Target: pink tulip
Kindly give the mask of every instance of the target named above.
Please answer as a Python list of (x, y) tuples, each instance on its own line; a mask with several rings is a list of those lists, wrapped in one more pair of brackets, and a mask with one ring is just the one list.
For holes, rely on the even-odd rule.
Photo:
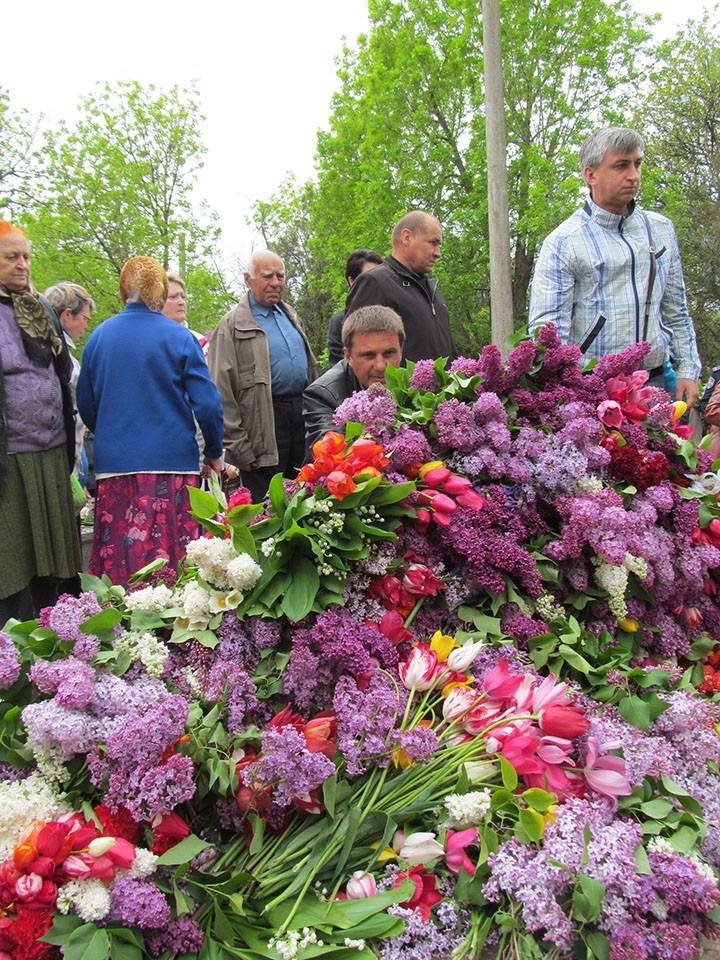
[(442, 486), (443, 492), (451, 496), (458, 496), (468, 492), (471, 488), (471, 482), (468, 478), (455, 475), (451, 475)]
[(619, 403), (615, 400), (605, 400), (600, 403), (597, 408), (597, 414), (603, 425), (610, 429), (617, 429), (622, 425), (623, 417), (622, 409)]
[(346, 895), (348, 899), (362, 899), (374, 896), (377, 892), (377, 888), (375, 879), (372, 874), (365, 871), (355, 871), (352, 875), (346, 886)]
[(460, 686), (452, 688), (444, 699), (443, 706), (443, 715), (445, 720), (451, 723), (465, 718), (468, 713), (478, 700), (478, 695), (476, 691)]
[(448, 669), (463, 673), (469, 668), (485, 645), (484, 641), (480, 640), (472, 643), (467, 643), (452, 650), (448, 656), (447, 663)]
[(407, 689), (424, 691), (434, 688), (444, 668), (438, 664), (437, 656), (434, 651), (430, 650), (427, 644), (419, 644), (414, 647), (406, 661), (399, 665), (399, 671), (402, 682)]
[(35, 899), (42, 889), (43, 880), (40, 876), (34, 873), (24, 875), (18, 879), (15, 885), (15, 890), (19, 899), (27, 902)]
[(523, 681), (522, 675), (511, 675), (507, 661), (499, 660), (495, 668), (486, 675), (482, 683), (484, 691), (494, 698), (504, 700), (513, 699)]
[[(597, 792), (609, 797), (625, 796), (631, 794), (631, 787), (626, 775), (625, 761), (621, 758), (607, 754), (602, 756), (599, 755), (599, 747), (596, 738), (591, 736), (588, 740), (588, 747), (585, 767), (583, 772), (590, 787)], [(606, 743), (605, 748), (610, 749), (610, 745)]]
[(402, 585), (408, 592), (414, 596), (436, 596), (439, 590), (444, 588), (444, 584), (442, 580), (435, 576), (429, 568), (423, 564), (416, 563), (409, 566), (402, 581)]
[(119, 837), (114, 840), (113, 845), (106, 852), (107, 859), (115, 866), (124, 869), (130, 869), (136, 857), (136, 849), (134, 845), (124, 838)]
[(438, 488), (445, 485), (446, 482), (452, 475), (449, 469), (442, 467), (435, 467), (423, 473), (422, 478), (429, 488)]
[(469, 509), (480, 510), (487, 506), (488, 501), (480, 494), (471, 489), (470, 489), (465, 492), (460, 494), (456, 498), (458, 505), (469, 508)]
[(449, 869), (457, 876), (461, 868), (469, 874), (473, 875), (477, 869), (466, 853), (466, 847), (477, 842), (477, 827), (472, 827), (459, 831), (447, 830), (445, 859)]

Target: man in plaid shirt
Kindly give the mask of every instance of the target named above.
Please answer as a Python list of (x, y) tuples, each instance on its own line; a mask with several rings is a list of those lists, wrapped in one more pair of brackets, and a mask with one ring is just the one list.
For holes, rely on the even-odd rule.
[(545, 239), (536, 262), (531, 290), (529, 326), (532, 335), (545, 323), (553, 321), (563, 342), (577, 344), (587, 359), (619, 352), (631, 344), (647, 339), (651, 348), (645, 360), (650, 385), (663, 386), (664, 362), (671, 357), (677, 372), (676, 398), (693, 405), (697, 400), (700, 365), (693, 322), (689, 315), (678, 243), (672, 221), (657, 213), (643, 210), (634, 200), (640, 186), (644, 144), (642, 137), (630, 128), (608, 127), (594, 133), (584, 142), (578, 159), (590, 194), (583, 206), (557, 228)]

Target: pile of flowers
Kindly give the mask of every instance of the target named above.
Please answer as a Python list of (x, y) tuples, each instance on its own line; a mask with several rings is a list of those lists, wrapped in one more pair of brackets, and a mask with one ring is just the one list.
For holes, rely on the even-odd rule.
[(720, 480), (717, 467), (680, 424), (683, 408), (646, 384), (643, 344), (582, 370), (577, 348), (562, 345), (548, 326), (536, 342), (521, 341), (504, 363), (495, 347), (451, 363), (424, 361), (387, 372), (388, 383), (353, 395), (336, 412), (337, 431), (325, 435), (294, 482), (274, 477), (265, 503), (253, 505), (243, 489), (226, 502), (220, 490), (189, 492), (204, 529), (177, 572), (151, 563), (128, 589), (86, 575), (80, 598), (64, 597), (36, 621), (7, 623), (0, 635), (0, 952), (15, 960), (100, 960), (199, 954), (203, 960), (498, 958), (693, 960), (720, 929), (720, 781), (715, 647), (720, 641)]

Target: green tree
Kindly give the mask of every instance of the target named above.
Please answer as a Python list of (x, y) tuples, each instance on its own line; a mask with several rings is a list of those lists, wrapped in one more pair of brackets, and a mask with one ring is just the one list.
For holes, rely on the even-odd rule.
[[(205, 151), (201, 135), (202, 118), (197, 90), (173, 87), (165, 92), (136, 82), (102, 83), (80, 104), (78, 121), (73, 127), (62, 121), (57, 129), (47, 132), (42, 157), (44, 165), (44, 188), (42, 201), (26, 220), (33, 245), (34, 277), (39, 286), (69, 278), (85, 285), (98, 303), (98, 319), (118, 310), (117, 281), (122, 265), (131, 255), (144, 254), (154, 256), (167, 268), (178, 265), (189, 269), (203, 262), (210, 269), (208, 258), (219, 232), (213, 214), (199, 213), (193, 202), (193, 190)], [(207, 312), (210, 316), (216, 307), (208, 305)]]
[(0, 155), (0, 217), (10, 220), (19, 217), (33, 202), (37, 176), (36, 161), (34, 146), (41, 121), (32, 119), (27, 109), (13, 114), (10, 105), (9, 92), (0, 87), (0, 141), (2, 148)]
[[(481, 1), (473, 0), (370, 0), (371, 31), (359, 39), (357, 51), (346, 49), (339, 64), (340, 92), (335, 96), (328, 130), (318, 136), (316, 197), (311, 205), (314, 249), (321, 251), (330, 268), (320, 284), (338, 296), (342, 292), (341, 266), (349, 249), (369, 245), (387, 253), (391, 226), (404, 211), (418, 206), (436, 214), (444, 225), (443, 257), (435, 271), (448, 301), (456, 337), (462, 349), (476, 349), (489, 338), (489, 294)], [(627, 117), (631, 98), (636, 93), (643, 52), (650, 47), (649, 18), (640, 16), (623, 0), (519, 0), (503, 1), (502, 12), (515, 314), (518, 326), (524, 322), (528, 287), (536, 251), (543, 237), (578, 204), (580, 182), (577, 172), (577, 148), (594, 125)]]
[(691, 21), (673, 37), (659, 46), (657, 66), (651, 74), (648, 97), (643, 100), (640, 122), (648, 136), (647, 159), (650, 170), (643, 187), (645, 202), (659, 209), (673, 219), (678, 233), (691, 313), (695, 320), (699, 347), (706, 369), (720, 362), (720, 38), (718, 22), (707, 13), (701, 21)]
[(254, 203), (248, 221), (262, 239), (263, 245), (277, 253), (283, 260), (286, 266), (288, 299), (292, 302), (303, 322), (313, 348), (319, 357), (326, 348), (327, 330), (330, 317), (336, 308), (332, 291), (322, 283), (327, 267), (327, 261), (320, 251), (319, 245), (313, 243), (314, 234), (313, 219), (316, 189), (312, 181), (299, 186), (293, 174), (287, 176), (274, 195), (267, 200), (259, 200)]

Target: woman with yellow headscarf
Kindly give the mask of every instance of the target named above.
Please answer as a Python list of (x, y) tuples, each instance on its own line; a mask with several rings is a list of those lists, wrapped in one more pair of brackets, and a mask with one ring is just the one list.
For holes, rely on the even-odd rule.
[(122, 312), (99, 325), (86, 343), (77, 390), (78, 410), (96, 437), (94, 445), (96, 478), (95, 528), (89, 570), (98, 576), (106, 572), (115, 583), (126, 584), (131, 574), (152, 560), (164, 556), (174, 567), (182, 557), (187, 541), (197, 535), (198, 529), (189, 512), (188, 486), (199, 483), (198, 455), (193, 414), (205, 439), (204, 471), (221, 470), (223, 415), (219, 392), (211, 380), (200, 346), (192, 333), (161, 313), (168, 291), (168, 278), (159, 261), (140, 255), (126, 262), (120, 276), (120, 294), (125, 305)]

